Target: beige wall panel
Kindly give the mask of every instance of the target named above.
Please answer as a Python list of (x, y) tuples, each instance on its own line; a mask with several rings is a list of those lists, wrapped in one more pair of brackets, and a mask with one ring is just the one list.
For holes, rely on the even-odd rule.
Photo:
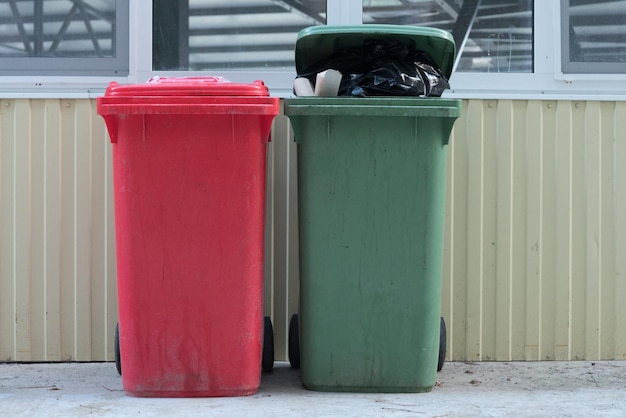
[(9, 115), (5, 108), (11, 102), (3, 101), (0, 104), (0, 217), (0, 361), (9, 361), (14, 359), (14, 311), (14, 295), (13, 291), (14, 265), (13, 261), (14, 245), (14, 227), (13, 195), (14, 185), (14, 162), (15, 158), (13, 133), (10, 128)]
[[(523, 100), (466, 100), (452, 134), (449, 151), (442, 312), (448, 327), (448, 360), (529, 360), (626, 359), (626, 279), (626, 188), (620, 187), (626, 171), (626, 102), (590, 102)], [(104, 124), (96, 113), (94, 100), (4, 100), (0, 104), (0, 361), (70, 361), (112, 360), (112, 337), (117, 317), (113, 199), (110, 147)], [(277, 359), (287, 359), (288, 320), (298, 309), (298, 254), (296, 148), (287, 117), (277, 117), (268, 156), (268, 192), (266, 254), (266, 314), (273, 317)]]
[(455, 125), (450, 150), (444, 272), (443, 313), (449, 325), (449, 360), (541, 360), (624, 359), (625, 329), (620, 326), (626, 319), (623, 301), (626, 296), (623, 277), (625, 266), (620, 254), (624, 254), (626, 217), (625, 194), (618, 181), (626, 175), (622, 164), (625, 148), (624, 103), (608, 102), (473, 100), (464, 102), (463, 116)]
[(467, 283), (465, 297), (466, 301), (465, 312), (465, 329), (456, 329), (463, 332), (465, 341), (465, 355), (468, 360), (481, 360), (483, 336), (482, 328), (483, 288), (484, 279), (483, 266), (485, 260), (484, 254), (484, 213), (483, 208), (484, 196), (483, 169), (485, 141), (484, 128), (484, 110), (481, 102), (468, 102), (467, 107), (467, 115), (465, 119), (459, 122), (468, 124), (467, 133), (468, 131), (466, 154), (468, 160), (467, 181), (468, 196), (466, 214), (468, 219), (467, 228), (467, 240), (464, 246), (467, 261), (466, 270), (457, 273), (465, 276)]
[(265, 309), (266, 315), (271, 314), (275, 330), (274, 334), (275, 358), (280, 359), (288, 359), (288, 331), (289, 321), (292, 315), (298, 312), (298, 269), (297, 220), (296, 216), (297, 208), (297, 180), (295, 160), (296, 156), (295, 152), (296, 148), (288, 118), (284, 116), (279, 116), (275, 119), (272, 131), (272, 143), (273, 157), (272, 164), (268, 166), (268, 171), (273, 175), (273, 193), (267, 197), (273, 202), (273, 209), (271, 227), (267, 232), (272, 234), (272, 247), (268, 247), (266, 260), (273, 265), (272, 275), (266, 275), (266, 287), (271, 286), (273, 292), (271, 296), (271, 305)]
[(598, 207), (599, 215), (598, 230), (600, 246), (599, 259), (599, 271), (600, 277), (598, 303), (600, 307), (597, 320), (600, 328), (606, 330), (598, 333), (598, 357), (605, 358), (611, 351), (615, 344), (615, 336), (614, 331), (616, 327), (615, 318), (616, 302), (614, 298), (616, 281), (616, 259), (614, 249), (615, 238), (614, 234), (615, 216), (614, 208), (615, 194), (614, 168), (613, 160), (615, 156), (613, 136), (613, 117), (608, 117), (616, 112), (605, 103), (600, 103), (599, 126), (601, 130), (599, 152), (599, 162), (601, 169), (599, 173), (599, 186)]
[[(585, 162), (586, 141), (584, 105), (577, 108), (572, 108), (570, 124), (572, 128), (570, 147), (570, 172), (568, 178), (559, 179), (560, 186), (569, 188), (571, 192), (570, 197), (570, 207), (571, 213), (570, 226), (570, 252), (569, 256), (570, 274), (570, 304), (569, 308), (570, 326), (570, 358), (584, 358), (587, 328), (585, 318), (588, 310), (586, 293), (587, 287), (586, 273), (589, 259), (587, 242), (589, 222), (585, 192), (588, 185), (588, 179), (592, 174), (590, 167), (586, 167)], [(591, 140), (597, 143), (597, 137)], [(556, 296), (561, 298), (563, 293)]]
[[(572, 269), (571, 262), (572, 242), (573, 238), (571, 228), (572, 212), (572, 187), (569, 181), (572, 171), (571, 163), (573, 152), (571, 103), (567, 102), (557, 103), (555, 119), (559, 121), (554, 136), (556, 140), (555, 155), (556, 170), (553, 178), (547, 178), (548, 185), (555, 193), (554, 214), (544, 222), (545, 228), (544, 234), (554, 236), (554, 248), (543, 245), (543, 259), (547, 259), (551, 256), (555, 256), (554, 297), (545, 299), (546, 307), (543, 322), (547, 325), (553, 325), (555, 338), (554, 345), (554, 354), (556, 359), (569, 359), (571, 355), (571, 281)], [(550, 276), (544, 276), (548, 286)], [(553, 311), (548, 310), (549, 304), (553, 304)], [(550, 224), (549, 219), (554, 220), (555, 224)]]
[[(465, 357), (466, 350), (467, 302), (468, 283), (466, 273), (468, 261), (466, 247), (468, 236), (467, 210), (468, 194), (468, 159), (469, 145), (466, 140), (469, 136), (468, 116), (465, 116), (456, 123), (451, 135), (450, 144), (454, 144), (454, 148), (449, 147), (448, 158), (447, 193), (447, 203), (444, 248), (444, 255), (443, 276), (447, 278), (442, 284), (442, 314), (446, 320), (448, 338), (447, 347), (449, 358), (460, 358)], [(463, 102), (463, 114), (468, 115), (469, 103)]]
[(2, 189), (0, 193), (0, 273), (2, 280), (0, 280), (0, 348), (2, 352), (0, 356), (1, 360), (13, 360), (15, 356), (15, 284), (14, 280), (15, 274), (15, 212), (14, 208), (15, 186), (15, 162), (16, 158), (13, 121), (7, 108), (15, 103), (2, 101), (2, 116), (0, 128), (0, 185)]
[(612, 328), (605, 330), (605, 334), (612, 336), (613, 342), (606, 345), (602, 350), (603, 358), (626, 358), (626, 332), (623, 321), (626, 317), (626, 305), (625, 301), (626, 289), (626, 234), (626, 188), (623, 183), (623, 179), (626, 179), (626, 164), (621, 163), (626, 160), (626, 118), (626, 102), (617, 102), (615, 106), (614, 118), (609, 126), (613, 126), (613, 135), (611, 135), (613, 144), (612, 150), (614, 154), (613, 159), (614, 168), (613, 173), (614, 178), (612, 194), (614, 199), (611, 204), (613, 208), (613, 225), (608, 225), (607, 240), (615, 246), (611, 254), (615, 262), (614, 267), (613, 294), (606, 292), (606, 300), (612, 300), (615, 311), (604, 314), (614, 319)]
[(110, 184), (110, 152), (103, 123), (95, 113), (95, 102), (91, 100), (1, 100), (0, 155), (0, 359), (8, 361), (83, 361), (112, 359), (112, 334), (116, 319), (116, 289), (112, 237), (112, 188)]
[[(565, 344), (561, 346), (567, 351), (568, 321), (568, 311), (561, 311), (564, 322), (558, 323), (559, 319), (555, 317), (559, 303), (556, 295), (568, 294), (567, 286), (559, 289), (559, 272), (557, 265), (558, 258), (555, 252), (559, 250), (555, 230), (562, 225), (556, 220), (567, 219), (564, 213), (557, 212), (557, 190), (561, 190), (555, 183), (557, 169), (567, 171), (567, 164), (558, 162), (558, 158), (565, 158), (560, 161), (566, 161), (568, 153), (557, 151), (556, 122), (555, 114), (559, 105), (551, 101), (534, 101), (529, 103), (529, 112), (526, 119), (530, 134), (529, 143), (532, 137), (537, 144), (535, 148), (529, 151), (527, 160), (528, 174), (533, 180), (528, 183), (527, 194), (533, 198), (526, 203), (527, 207), (528, 236), (527, 241), (530, 256), (527, 261), (527, 288), (531, 287), (537, 291), (525, 301), (530, 320), (527, 335), (533, 338), (526, 343), (525, 359), (550, 360), (560, 356), (555, 352), (563, 341), (557, 342), (562, 334), (565, 338)], [(563, 277), (567, 285), (567, 274)], [(553, 163), (543, 164), (544, 161)]]
[[(533, 155), (538, 158), (526, 158), (526, 151), (517, 156), (520, 165), (526, 168), (522, 176), (522, 184), (517, 191), (521, 193), (526, 190), (526, 208), (525, 212), (519, 212), (519, 224), (526, 227), (526, 231), (516, 236), (517, 246), (527, 251), (523, 271), (516, 278), (519, 285), (519, 292), (515, 294), (514, 301), (523, 307), (516, 329), (524, 332), (511, 332), (516, 336), (516, 355), (525, 358), (539, 358), (540, 341), (544, 308), (541, 296), (544, 292), (551, 290), (543, 288), (544, 266), (544, 261), (542, 249), (544, 245), (542, 204), (545, 202), (543, 179), (544, 172), (540, 162), (544, 149), (546, 133), (544, 131), (542, 122), (545, 103), (533, 101), (527, 104), (527, 115), (524, 119), (527, 138), (526, 144), (528, 155)], [(516, 225), (513, 215), (509, 221)], [(516, 140), (523, 145), (524, 141)]]

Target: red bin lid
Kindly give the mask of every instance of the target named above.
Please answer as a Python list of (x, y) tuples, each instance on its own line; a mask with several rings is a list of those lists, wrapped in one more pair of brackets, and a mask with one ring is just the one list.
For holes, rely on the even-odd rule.
[(110, 83), (105, 93), (105, 97), (143, 97), (166, 96), (253, 96), (257, 97), (262, 96), (269, 96), (269, 91), (262, 81), (257, 80), (250, 84), (244, 84), (234, 83), (222, 77), (216, 76), (182, 77), (157, 77), (150, 78), (147, 83), (141, 84), (120, 85), (115, 82)]

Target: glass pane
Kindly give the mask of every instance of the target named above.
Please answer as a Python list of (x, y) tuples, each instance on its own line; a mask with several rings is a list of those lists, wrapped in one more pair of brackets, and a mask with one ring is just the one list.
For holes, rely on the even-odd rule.
[(473, 72), (533, 72), (533, 0), (363, 0), (363, 22), (367, 24), (396, 24), (435, 27), (449, 31), (453, 34), (457, 47), (457, 56), (456, 71)]
[[(565, 72), (617, 72), (622, 73), (626, 71), (626, 32), (626, 1), (571, 0), (565, 1), (563, 18), (564, 48), (565, 53), (563, 66)], [(592, 63), (598, 63), (601, 65), (589, 65)], [(616, 66), (615, 63), (622, 63)]]
[(153, 0), (153, 70), (162, 70), (251, 69), (284, 68), (294, 68), (294, 47), (298, 33), (303, 27), (326, 24), (326, 0), (187, 0), (175, 2), (168, 0)]
[(0, 57), (116, 57), (115, 42), (116, 4), (115, 0), (22, 0), (0, 2)]

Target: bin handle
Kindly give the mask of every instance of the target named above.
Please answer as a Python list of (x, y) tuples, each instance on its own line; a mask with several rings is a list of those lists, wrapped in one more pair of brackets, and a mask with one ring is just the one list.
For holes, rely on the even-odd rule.
[(118, 118), (113, 115), (101, 115), (105, 122), (111, 143), (117, 143), (118, 135)]

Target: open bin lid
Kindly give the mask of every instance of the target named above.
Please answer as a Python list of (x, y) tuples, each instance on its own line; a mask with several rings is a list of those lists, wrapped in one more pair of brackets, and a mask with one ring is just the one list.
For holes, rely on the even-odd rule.
[(120, 85), (114, 82), (110, 84), (106, 90), (105, 97), (143, 97), (166, 96), (247, 96), (263, 97), (269, 96), (269, 91), (262, 81), (257, 80), (250, 84), (241, 84), (231, 82), (221, 77), (215, 76), (206, 76), (202, 77), (154, 77), (143, 84), (138, 84)]
[(449, 32), (435, 28), (411, 26), (372, 24), (353, 26), (315, 26), (306, 28), (300, 31), (296, 42), (295, 57), (296, 73), (301, 74), (311, 72), (313, 66), (328, 58), (341, 49), (361, 46), (366, 39), (395, 40), (428, 54), (446, 77), (449, 78), (452, 72), (455, 57), (456, 49), (453, 37)]

